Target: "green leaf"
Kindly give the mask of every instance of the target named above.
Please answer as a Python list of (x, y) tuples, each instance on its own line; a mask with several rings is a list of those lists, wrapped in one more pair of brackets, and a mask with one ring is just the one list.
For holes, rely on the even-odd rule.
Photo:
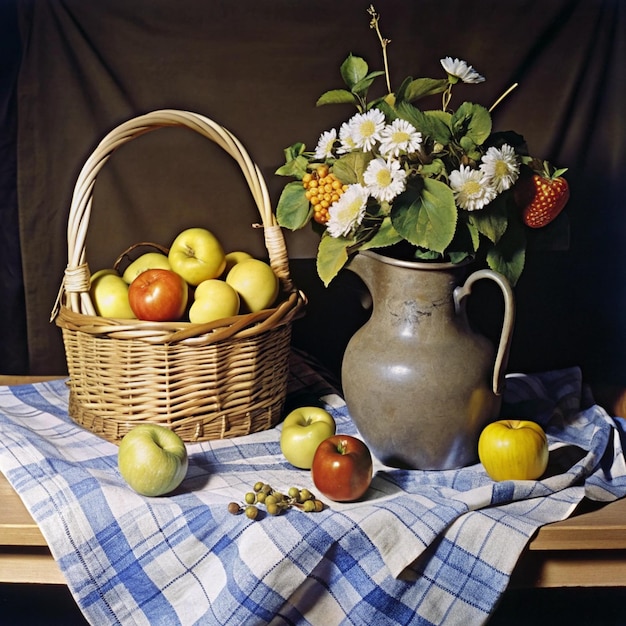
[(448, 257), (450, 261), (455, 264), (461, 263), (463, 261), (472, 256), (470, 253), (463, 251), (452, 251), (448, 253)]
[(454, 237), (446, 252), (452, 262), (458, 262), (473, 253), (478, 251), (481, 241), (480, 233), (475, 225), (470, 218), (471, 213), (463, 211), (459, 215), (456, 232)]
[(301, 182), (294, 181), (287, 184), (283, 189), (277, 205), (276, 212), (277, 220), (280, 226), (293, 230), (299, 229), (305, 226), (311, 219), (313, 211), (308, 199), (306, 198), (304, 188)]
[(436, 178), (442, 175), (447, 174), (445, 163), (441, 159), (435, 158), (431, 163), (421, 166), (420, 172), (423, 176), (428, 177)]
[(354, 56), (351, 53), (342, 64), (340, 68), (341, 75), (345, 83), (352, 92), (355, 86), (367, 76), (368, 72), (368, 65), (365, 60), (360, 57)]
[(344, 184), (352, 184), (362, 182), (363, 174), (369, 163), (373, 158), (371, 154), (358, 151), (349, 153), (343, 156), (334, 163), (332, 169), (333, 174)]
[(435, 111), (426, 111), (424, 115), (426, 122), (423, 132), (437, 142), (446, 145), (450, 143), (452, 135), (450, 125), (450, 114), (443, 111), (433, 110)]
[(395, 94), (395, 101), (396, 105), (406, 100), (407, 100), (405, 96), (407, 90), (409, 86), (413, 81), (414, 79), (409, 76), (403, 81)]
[(422, 191), (408, 190), (395, 199), (391, 212), (392, 224), (400, 235), (415, 245), (438, 252), (443, 253), (454, 237), (458, 215), (451, 189), (445, 184), (439, 181), (426, 178)]
[(495, 244), (499, 241), (507, 230), (509, 221), (505, 211), (506, 205), (506, 200), (501, 194), (484, 209), (471, 212), (468, 214), (469, 223), (476, 227), (477, 230)]
[(477, 145), (482, 145), (491, 133), (492, 127), (492, 122), (490, 113), (486, 108), (480, 105), (467, 102), (463, 102), (452, 116), (451, 122), (451, 126), (454, 136), (459, 138), (466, 136), (470, 139)]
[(390, 218), (387, 216), (382, 221), (376, 233), (372, 238), (361, 245), (359, 249), (381, 248), (393, 245), (401, 241), (402, 237), (394, 228)]
[(435, 141), (445, 145), (449, 143), (451, 139), (450, 119), (451, 114), (441, 111), (429, 111), (423, 112), (407, 102), (402, 102), (397, 105), (398, 115), (403, 119), (409, 122), (418, 130)]
[(317, 262), (317, 273), (326, 287), (348, 261), (348, 250), (355, 241), (342, 237), (331, 237), (326, 230), (321, 239), (318, 247)]
[(303, 154), (306, 148), (305, 144), (301, 142), (297, 142), (284, 150), (285, 162), (288, 162), (294, 159)]
[(478, 148), (476, 144), (471, 138), (467, 136), (463, 136), (460, 140), (460, 145), (464, 152), (467, 157), (475, 161), (479, 161), (482, 155)]
[(301, 155), (284, 164), (276, 170), (275, 174), (282, 176), (291, 176), (300, 179), (307, 173), (308, 160), (305, 156)]
[(515, 286), (524, 269), (526, 248), (526, 235), (523, 224), (517, 220), (512, 220), (509, 225), (506, 231), (497, 244), (488, 250), (486, 258), (488, 264), (491, 269), (504, 275), (508, 280), (511, 286)]
[(320, 96), (316, 103), (316, 106), (320, 106), (328, 104), (355, 104), (357, 101), (354, 95), (349, 91), (342, 89), (334, 89), (326, 92)]
[(411, 81), (404, 90), (403, 99), (409, 102), (413, 102), (424, 97), (441, 93), (448, 87), (448, 79), (440, 79), (420, 78)]
[(369, 74), (355, 84), (351, 89), (352, 93), (357, 94), (362, 94), (366, 93), (377, 76), (384, 75), (384, 71), (376, 71)]

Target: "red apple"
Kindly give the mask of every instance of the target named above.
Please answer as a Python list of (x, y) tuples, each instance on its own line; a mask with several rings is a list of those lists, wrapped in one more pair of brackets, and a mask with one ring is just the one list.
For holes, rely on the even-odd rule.
[(371, 454), (366, 444), (354, 436), (339, 434), (327, 438), (318, 445), (314, 455), (311, 469), (312, 479), (317, 489), (325, 496), (332, 500), (339, 502), (347, 502), (357, 500), (365, 494), (372, 480), (373, 466)]
[(139, 274), (130, 284), (128, 295), (131, 309), (138, 319), (149, 321), (175, 321), (181, 319), (185, 311), (188, 299), (188, 285), (182, 277), (173, 271), (165, 269), (149, 269)]

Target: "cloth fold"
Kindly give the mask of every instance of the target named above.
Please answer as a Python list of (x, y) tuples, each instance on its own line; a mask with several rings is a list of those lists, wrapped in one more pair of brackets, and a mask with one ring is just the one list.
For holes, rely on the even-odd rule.
[[(37, 521), (86, 619), (92, 624), (373, 624), (483, 624), (492, 613), (527, 542), (541, 525), (568, 517), (584, 497), (605, 502), (626, 495), (623, 420), (611, 417), (588, 397), (578, 368), (532, 375), (509, 375), (502, 415), (535, 419), (545, 427), (550, 443), (550, 465), (543, 480), (492, 482), (479, 464), (453, 471), (402, 471), (375, 462), (375, 476), (365, 499), (356, 503), (332, 503), (320, 514), (291, 509), (276, 518), (262, 515), (255, 521), (228, 513), (227, 503), (240, 501), (258, 479), (277, 488), (306, 487), (315, 491), (309, 472), (292, 468), (280, 453), (280, 427), (245, 437), (189, 445), (189, 471), (181, 487), (167, 498), (145, 498), (128, 489), (117, 469), (117, 447), (72, 423), (67, 414), (67, 387), (63, 381), (0, 388), (0, 468)], [(319, 398), (337, 420), (337, 432), (359, 435), (340, 394), (302, 354), (293, 354), (288, 405)]]

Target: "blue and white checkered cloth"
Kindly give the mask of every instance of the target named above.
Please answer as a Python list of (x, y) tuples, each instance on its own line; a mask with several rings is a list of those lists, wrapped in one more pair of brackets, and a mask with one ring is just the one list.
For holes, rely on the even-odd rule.
[[(227, 502), (240, 500), (258, 479), (278, 488), (307, 487), (314, 491), (309, 472), (292, 468), (280, 454), (280, 427), (241, 438), (188, 445), (190, 468), (184, 484), (170, 497), (145, 498), (128, 489), (117, 469), (117, 447), (75, 425), (67, 416), (68, 391), (64, 381), (0, 388), (0, 467), (39, 525), (79, 607), (91, 624), (158, 625), (350, 624), (354, 625), (441, 624), (483, 624), (493, 611), (528, 540), (540, 525), (566, 518), (584, 497), (606, 502), (626, 495), (625, 423), (592, 403), (587, 407), (579, 369), (507, 377), (506, 412), (536, 419), (546, 428), (550, 443), (550, 465), (544, 480), (493, 483), (479, 465), (452, 471), (404, 471), (376, 464), (374, 480), (365, 500), (354, 504), (334, 504), (319, 513), (306, 513), (294, 508), (277, 517), (265, 516), (254, 521), (227, 513)], [(295, 359), (291, 401), (307, 400), (305, 393), (330, 391), (301, 359)], [(339, 433), (357, 433), (339, 395), (323, 396), (337, 421)]]

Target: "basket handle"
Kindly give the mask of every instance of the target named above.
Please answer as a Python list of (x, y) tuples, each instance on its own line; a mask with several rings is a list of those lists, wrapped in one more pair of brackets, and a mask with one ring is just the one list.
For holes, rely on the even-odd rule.
[(129, 141), (146, 133), (165, 127), (186, 127), (213, 141), (234, 158), (241, 168), (260, 214), (261, 223), (254, 226), (262, 228), (270, 264), (280, 281), (284, 291), (291, 292), (294, 288), (289, 272), (288, 257), (283, 233), (273, 213), (266, 184), (258, 166), (254, 163), (241, 143), (234, 135), (206, 116), (184, 110), (164, 109), (153, 111), (126, 121), (108, 133), (101, 141), (82, 167), (75, 185), (69, 213), (67, 236), (68, 242), (68, 263), (51, 318), (55, 319), (65, 293), (66, 305), (72, 311), (89, 315), (96, 314), (89, 292), (89, 270), (86, 260), (85, 242), (92, 206), (92, 194), (97, 175), (115, 150)]

